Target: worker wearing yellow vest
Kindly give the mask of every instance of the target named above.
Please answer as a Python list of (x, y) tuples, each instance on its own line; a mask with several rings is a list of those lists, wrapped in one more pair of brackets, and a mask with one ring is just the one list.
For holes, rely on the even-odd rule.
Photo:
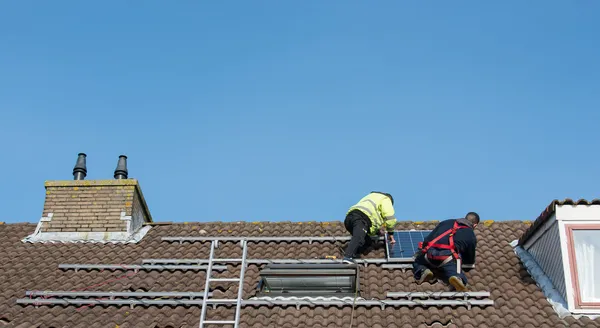
[[(356, 204), (348, 210), (344, 223), (346, 230), (351, 233), (352, 237), (345, 251), (343, 262), (349, 264), (355, 263), (354, 258), (358, 257), (359, 252), (369, 247), (372, 242), (371, 236), (382, 235), (387, 231), (392, 232), (396, 223), (395, 213), (393, 205), (393, 199), (390, 194), (382, 192), (373, 191), (364, 197)], [(393, 235), (389, 234), (390, 242), (395, 243)]]

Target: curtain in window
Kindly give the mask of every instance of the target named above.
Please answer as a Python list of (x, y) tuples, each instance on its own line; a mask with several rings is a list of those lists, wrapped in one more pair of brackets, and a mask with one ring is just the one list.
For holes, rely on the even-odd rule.
[(600, 274), (600, 230), (573, 230), (573, 236), (575, 249), (579, 288), (580, 297), (582, 302), (600, 302), (600, 277), (597, 276)]

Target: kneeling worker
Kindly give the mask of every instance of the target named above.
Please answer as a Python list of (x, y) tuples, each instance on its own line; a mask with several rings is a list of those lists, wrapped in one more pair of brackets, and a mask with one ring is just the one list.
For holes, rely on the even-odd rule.
[[(371, 236), (379, 235), (383, 235), (385, 231), (392, 232), (396, 223), (395, 213), (393, 205), (393, 198), (389, 193), (375, 192), (370, 193), (349, 209), (344, 222), (345, 228), (351, 233), (352, 237), (345, 251), (343, 262), (348, 264), (355, 263), (354, 258), (358, 256), (358, 253), (370, 246), (372, 242)], [(391, 243), (395, 243), (393, 235), (389, 235)]]
[(480, 220), (479, 214), (470, 211), (464, 218), (447, 220), (440, 222), (428, 236), (423, 241), (413, 263), (413, 269), (414, 277), (419, 284), (432, 281), (437, 277), (447, 284), (451, 285), (455, 291), (463, 292), (467, 291), (467, 279), (463, 271), (468, 272), (474, 267), (477, 241), (474, 231)]

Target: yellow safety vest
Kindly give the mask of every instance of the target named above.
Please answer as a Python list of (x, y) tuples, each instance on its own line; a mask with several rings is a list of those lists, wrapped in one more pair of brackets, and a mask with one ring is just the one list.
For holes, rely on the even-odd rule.
[(369, 233), (371, 236), (376, 235), (379, 230), (384, 225), (389, 233), (393, 230), (397, 221), (395, 216), (395, 212), (390, 198), (384, 194), (378, 193), (370, 193), (349, 209), (348, 213), (353, 210), (358, 210), (365, 214), (370, 220), (372, 224)]

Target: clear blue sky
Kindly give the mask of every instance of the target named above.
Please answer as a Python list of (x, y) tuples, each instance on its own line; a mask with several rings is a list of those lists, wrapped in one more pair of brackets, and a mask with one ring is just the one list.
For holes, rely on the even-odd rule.
[(138, 179), (156, 221), (343, 220), (347, 208), (372, 189), (393, 193), (399, 220), (442, 220), (477, 210), (485, 220), (533, 220), (553, 198), (600, 198), (600, 129), (600, 1), (497, 1), (491, 2), (355, 1), (251, 1), (127, 1), (5, 1), (0, 4), (0, 139), (1, 147), (0, 222), (37, 222), (42, 212), (45, 180), (70, 180), (78, 151), (88, 153), (88, 179), (112, 178), (119, 154), (128, 155), (130, 177)]

